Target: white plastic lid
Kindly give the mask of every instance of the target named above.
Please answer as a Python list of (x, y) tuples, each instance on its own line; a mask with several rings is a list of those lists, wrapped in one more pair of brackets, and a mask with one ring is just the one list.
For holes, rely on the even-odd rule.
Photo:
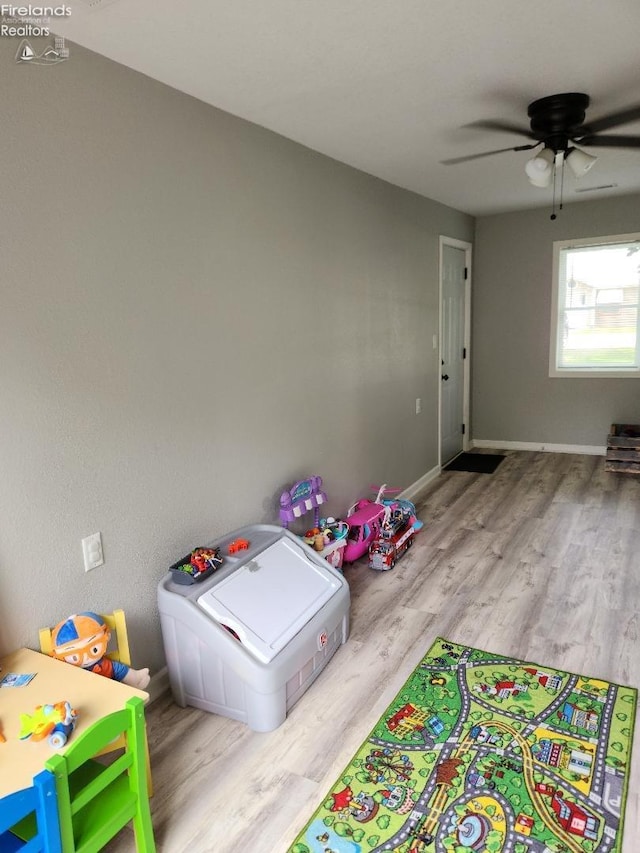
[(329, 569), (323, 559), (312, 557), (295, 542), (287, 538), (282, 538), (243, 563), (198, 598), (198, 605), (219, 623), (235, 632), (244, 646), (258, 659), (265, 663), (269, 663), (341, 587), (341, 581)]

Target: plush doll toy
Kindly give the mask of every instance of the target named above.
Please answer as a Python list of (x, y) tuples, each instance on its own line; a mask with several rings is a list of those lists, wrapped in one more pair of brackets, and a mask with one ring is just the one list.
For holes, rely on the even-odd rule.
[(70, 616), (59, 624), (52, 630), (53, 656), (58, 659), (82, 668), (125, 683), (133, 687), (144, 690), (150, 682), (149, 669), (136, 670), (123, 663), (112, 660), (105, 656), (110, 637), (110, 631), (101, 616), (93, 612), (83, 612)]

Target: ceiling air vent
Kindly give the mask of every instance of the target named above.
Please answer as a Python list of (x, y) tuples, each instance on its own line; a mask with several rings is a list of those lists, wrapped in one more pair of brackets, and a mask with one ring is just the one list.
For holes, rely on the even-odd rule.
[(584, 187), (575, 189), (575, 193), (594, 192), (614, 188), (618, 186), (615, 182), (611, 184), (601, 185), (590, 187)]

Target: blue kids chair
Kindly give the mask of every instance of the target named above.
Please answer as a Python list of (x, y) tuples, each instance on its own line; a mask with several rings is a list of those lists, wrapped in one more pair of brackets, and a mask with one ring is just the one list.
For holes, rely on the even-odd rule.
[[(34, 779), (33, 787), (18, 791), (0, 799), (0, 853), (12, 853), (17, 850), (26, 853), (61, 853), (61, 842), (54, 775), (44, 769)], [(26, 818), (30, 819), (30, 823), (35, 823), (35, 833), (26, 842), (10, 830)]]

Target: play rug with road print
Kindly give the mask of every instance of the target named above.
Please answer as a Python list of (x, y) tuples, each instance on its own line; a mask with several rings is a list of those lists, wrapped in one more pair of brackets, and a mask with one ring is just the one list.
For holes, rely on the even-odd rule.
[(622, 829), (638, 690), (490, 653), (438, 638), (419, 664), (292, 846), (288, 853), (469, 853), (508, 851), (512, 853), (622, 853)]

